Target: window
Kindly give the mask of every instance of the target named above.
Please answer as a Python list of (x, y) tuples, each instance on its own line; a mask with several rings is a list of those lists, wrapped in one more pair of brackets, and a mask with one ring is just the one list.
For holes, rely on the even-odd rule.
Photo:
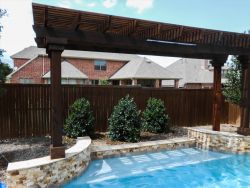
[(88, 83), (87, 80), (83, 80), (82, 79), (78, 80), (78, 82), (79, 85), (84, 85)]
[(106, 70), (106, 64), (107, 64), (105, 60), (95, 60), (94, 64), (95, 63), (94, 67), (95, 69), (96, 70)]
[(77, 84), (77, 80), (75, 79), (69, 79), (68, 82), (68, 84)]
[(20, 78), (19, 81), (19, 83), (24, 84), (32, 84), (33, 83), (33, 79), (31, 78)]
[[(61, 80), (61, 84), (70, 84), (74, 85), (79, 84), (85, 84), (85, 80), (79, 79), (80, 80), (76, 79), (70, 79), (62, 78)], [(47, 84), (51, 84), (51, 80), (50, 79), (46, 79), (45, 82)]]
[(99, 80), (91, 80), (91, 84), (94, 85), (98, 85), (99, 84)]

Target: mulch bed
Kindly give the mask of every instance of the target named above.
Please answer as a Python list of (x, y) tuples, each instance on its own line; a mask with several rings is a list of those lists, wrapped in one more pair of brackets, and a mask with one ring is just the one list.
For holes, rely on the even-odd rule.
[[(43, 137), (39, 138), (21, 139), (16, 139), (0, 141), (0, 182), (4, 182), (5, 180), (5, 171), (9, 162), (13, 162), (32, 159), (42, 157), (49, 155), (50, 137)], [(75, 140), (64, 137), (63, 139), (64, 143), (66, 146), (68, 148), (75, 144)]]
[[(153, 134), (155, 133), (143, 132), (141, 134), (141, 138), (140, 142), (151, 141), (158, 140), (162, 140), (174, 138), (179, 137), (187, 136), (187, 130), (181, 127), (171, 127), (169, 132), (167, 133)], [(100, 133), (95, 135), (92, 139), (92, 145), (96, 146), (107, 145), (114, 145), (125, 144), (128, 142), (114, 141), (110, 140), (108, 137), (106, 132), (102, 133)]]

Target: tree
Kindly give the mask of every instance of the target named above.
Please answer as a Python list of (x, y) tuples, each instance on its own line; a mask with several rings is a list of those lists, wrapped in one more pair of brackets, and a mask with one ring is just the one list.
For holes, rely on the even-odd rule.
[[(225, 96), (226, 101), (239, 105), (240, 103), (241, 97), (242, 83), (243, 83), (242, 76), (242, 67), (240, 61), (239, 61), (237, 56), (233, 56), (231, 65), (230, 63), (230, 67), (229, 70), (225, 76), (227, 80), (224, 87), (223, 91), (223, 95)], [(248, 31), (244, 31), (245, 34), (250, 34), (250, 30), (246, 30)]]
[(4, 63), (0, 63), (0, 84), (3, 83), (5, 83), (6, 79), (6, 76), (12, 72), (12, 70), (8, 64)]
[[(3, 57), (3, 52), (5, 52), (5, 50), (4, 49), (0, 49), (0, 83), (4, 83), (6, 79), (6, 76), (11, 73), (12, 70), (9, 66), (9, 65), (2, 62), (1, 57)], [(7, 14), (7, 11), (4, 9), (0, 9), (0, 19), (4, 16), (8, 15)], [(0, 32), (2, 31), (3, 27), (1, 21), (0, 24)], [(1, 34), (0, 37), (1, 39)]]
[(241, 99), (242, 78), (241, 76), (242, 72), (242, 68), (240, 63), (238, 59), (238, 57), (234, 56), (233, 55), (232, 62), (230, 65), (229, 71), (227, 72), (225, 76), (227, 80), (224, 87), (223, 91), (223, 95), (224, 95), (227, 101), (235, 104), (239, 104)]
[[(8, 15), (7, 14), (7, 11), (4, 9), (0, 9), (0, 19), (4, 16)], [(0, 63), (2, 63), (1, 58), (3, 55), (3, 53), (6, 51), (4, 49), (0, 49)], [(3, 27), (0, 21), (0, 33), (2, 32)], [(0, 35), (0, 39), (1, 39), (1, 35)]]

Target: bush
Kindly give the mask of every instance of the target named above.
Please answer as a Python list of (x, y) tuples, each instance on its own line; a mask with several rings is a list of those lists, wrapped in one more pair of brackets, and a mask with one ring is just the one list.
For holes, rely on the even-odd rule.
[(70, 112), (68, 117), (64, 126), (64, 130), (67, 136), (74, 138), (84, 136), (90, 136), (92, 135), (94, 131), (93, 126), (94, 120), (93, 113), (91, 110), (89, 101), (84, 98), (82, 98), (75, 101), (70, 108)]
[(140, 130), (141, 124), (140, 111), (137, 110), (137, 107), (133, 99), (129, 97), (129, 95), (125, 96), (127, 97), (121, 99), (118, 104), (118, 105), (115, 106), (111, 116), (108, 121), (109, 125), (109, 138), (112, 140), (124, 141), (131, 142), (138, 142), (140, 139)]
[(164, 103), (162, 100), (154, 98), (149, 98), (149, 99), (147, 102), (147, 106), (145, 110), (142, 115), (143, 123), (143, 130), (146, 131), (154, 133), (161, 133), (169, 131), (168, 126), (169, 119), (168, 115), (166, 115)]
[(105, 80), (99, 80), (99, 85), (110, 85), (108, 80), (104, 79)]

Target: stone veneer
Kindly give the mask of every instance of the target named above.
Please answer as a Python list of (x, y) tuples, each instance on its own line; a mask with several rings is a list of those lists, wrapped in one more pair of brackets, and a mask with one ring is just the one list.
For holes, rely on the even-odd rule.
[(112, 145), (92, 146), (91, 157), (93, 159), (98, 159), (102, 158), (115, 157), (129, 155), (132, 153), (149, 152), (153, 151), (168, 150), (172, 150), (176, 149), (181, 148), (195, 147), (195, 139), (185, 138), (172, 138), (174, 139), (162, 140), (153, 141), (134, 143), (118, 145)]
[(224, 152), (243, 153), (250, 153), (250, 136), (246, 136), (240, 135), (236, 133), (230, 132), (221, 132), (209, 130), (207, 128), (201, 127), (194, 127), (192, 128), (187, 128), (188, 132), (188, 137), (196, 140), (196, 147), (203, 149), (206, 149), (220, 151)]
[(77, 138), (77, 143), (72, 147), (66, 150), (66, 157), (64, 158), (52, 160), (51, 161), (50, 156), (43, 157), (30, 160), (11, 163), (9, 163), (7, 170), (7, 183), (8, 187), (14, 188), (19, 187), (47, 187), (54, 184), (61, 184), (77, 176), (86, 169), (89, 163), (90, 159), (90, 149), (91, 139), (88, 137)]

